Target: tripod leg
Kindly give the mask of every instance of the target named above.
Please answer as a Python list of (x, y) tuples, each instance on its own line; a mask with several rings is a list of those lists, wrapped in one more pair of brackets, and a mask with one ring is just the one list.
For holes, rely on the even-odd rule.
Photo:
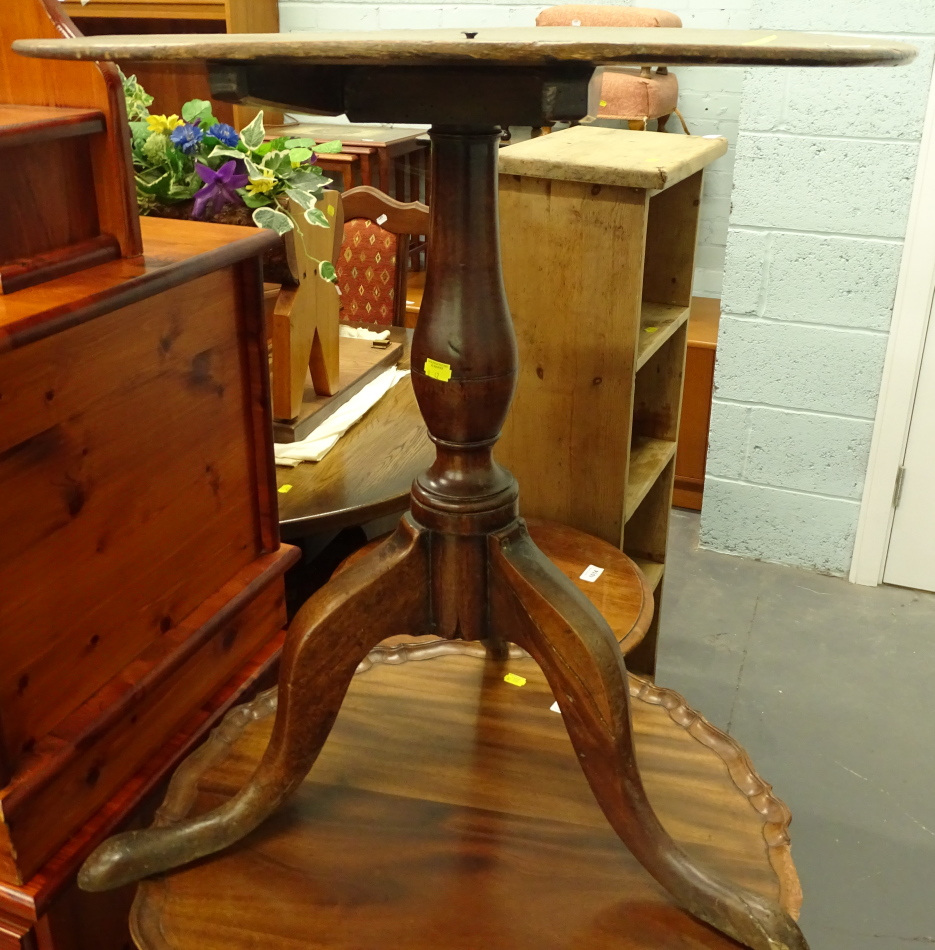
[(490, 538), (491, 626), (529, 652), (540, 665), (558, 701), (569, 735), (589, 784), (608, 821), (639, 862), (687, 911), (754, 950), (807, 950), (807, 944), (796, 923), (774, 902), (734, 885), (696, 864), (663, 829), (646, 797), (634, 755), (627, 678), (623, 659), (611, 630), (593, 606), (535, 546), (522, 523)]
[(103, 843), (87, 860), (79, 875), (79, 886), (88, 891), (108, 890), (187, 863), (233, 844), (261, 824), (304, 779), (329, 735), (356, 668), (373, 646), (401, 628), (416, 633), (425, 632), (429, 622), (427, 537), (406, 516), (390, 539), (313, 595), (296, 616), (289, 629), (283, 654), (278, 708), (269, 746), (251, 779), (230, 801), (210, 812), (171, 826), (122, 833)]

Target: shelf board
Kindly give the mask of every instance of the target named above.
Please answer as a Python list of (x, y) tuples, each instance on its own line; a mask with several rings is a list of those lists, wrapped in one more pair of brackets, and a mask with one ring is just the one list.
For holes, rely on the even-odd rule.
[(225, 21), (226, 11), (224, 0), (150, 0), (92, 0), (84, 6), (79, 0), (65, 0), (60, 7), (72, 18), (178, 19), (183, 20), (212, 20)]
[(641, 301), (640, 328), (637, 353), (636, 367), (638, 371), (689, 318), (690, 308), (680, 305), (662, 304), (650, 301)]
[(641, 436), (635, 436), (631, 445), (625, 504), (625, 521), (630, 519), (675, 454), (677, 446), (676, 442), (657, 439)]
[(654, 561), (634, 556), (631, 559), (646, 577), (649, 586), (652, 591), (656, 590), (663, 576), (665, 568), (665, 564)]
[(24, 145), (79, 136), (84, 136), (103, 131), (105, 127), (104, 115), (97, 110), (0, 104), (0, 147), (19, 147)]

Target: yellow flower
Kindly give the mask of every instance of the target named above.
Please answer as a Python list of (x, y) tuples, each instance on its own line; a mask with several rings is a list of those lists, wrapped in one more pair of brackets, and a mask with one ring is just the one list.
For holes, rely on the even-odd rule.
[(170, 132), (184, 123), (176, 114), (170, 116), (160, 115), (149, 115), (146, 120), (149, 131), (155, 133)]
[(249, 194), (257, 194), (266, 193), (272, 190), (276, 184), (276, 180), (271, 170), (267, 168), (262, 168), (262, 177), (251, 177), (246, 189)]

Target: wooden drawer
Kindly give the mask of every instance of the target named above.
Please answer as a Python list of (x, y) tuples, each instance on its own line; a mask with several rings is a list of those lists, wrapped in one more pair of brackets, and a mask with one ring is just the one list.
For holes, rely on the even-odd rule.
[(164, 642), (153, 644), (39, 744), (8, 787), (0, 795), (3, 823), (0, 827), (0, 880), (21, 884), (68, 838), (72, 829), (81, 825), (174, 733), (185, 718), (219, 688), (244, 661), (281, 630), (286, 620), (282, 574), (297, 557), (296, 549), (287, 547), (257, 560), (173, 630)]

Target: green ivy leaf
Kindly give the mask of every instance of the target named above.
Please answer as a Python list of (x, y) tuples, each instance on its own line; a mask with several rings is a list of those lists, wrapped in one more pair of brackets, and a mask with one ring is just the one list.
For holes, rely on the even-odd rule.
[(211, 151), (207, 157), (210, 159), (219, 158), (226, 158), (243, 159), (247, 160), (244, 153), (235, 148), (219, 145)]
[(314, 146), (315, 153), (330, 154), (340, 153), (342, 150), (342, 144), (340, 140), (334, 140)]
[(289, 149), (288, 153), (289, 157), (291, 163), (301, 163), (307, 161), (312, 157), (312, 153), (311, 149), (304, 147), (297, 147)]
[(310, 138), (296, 138), (294, 139), (289, 139), (284, 142), (284, 147), (288, 149), (299, 147), (315, 148), (315, 140)]
[(320, 197), (320, 193), (327, 185), (331, 183), (332, 179), (326, 177), (317, 166), (310, 167), (305, 167), (295, 171), (290, 180), (290, 184), (294, 187), (298, 187), (308, 191), (319, 192), (315, 197)]
[(285, 187), (285, 194), (307, 211), (315, 207), (316, 201), (316, 197), (306, 191), (289, 187)]
[(318, 271), (321, 278), (327, 282), (336, 284), (337, 280), (336, 270), (332, 262), (328, 261), (322, 261), (319, 266)]
[(254, 150), (259, 148), (263, 145), (263, 141), (265, 134), (265, 129), (263, 121), (263, 113), (261, 110), (257, 115), (241, 132), (241, 139), (248, 149)]
[(246, 206), (250, 208), (255, 208), (268, 207), (274, 203), (273, 199), (267, 194), (250, 194), (244, 189), (239, 189), (238, 192), (241, 196)]
[(273, 151), (266, 155), (262, 162), (262, 167), (268, 169), (277, 177), (283, 177), (292, 173), (292, 166), (290, 157), (288, 152), (278, 151)]
[(187, 102), (182, 106), (181, 115), (184, 120), (189, 123), (193, 123), (197, 118), (202, 118), (202, 125), (214, 124), (208, 120), (213, 118), (212, 113), (212, 107), (210, 102), (197, 98)]
[(304, 213), (304, 217), (307, 222), (313, 225), (329, 228), (329, 220), (322, 211), (316, 208), (309, 208)]
[(281, 211), (265, 207), (256, 209), (253, 213), (252, 217), (254, 222), (258, 227), (272, 230), (278, 234), (282, 235), (292, 230), (294, 226), (292, 221), (286, 214)]
[(260, 178), (264, 177), (262, 172), (258, 166), (249, 158), (244, 157), (246, 172), (250, 178)]
[(136, 176), (136, 183), (138, 190), (148, 195), (152, 195), (163, 198), (168, 197), (169, 189), (171, 182), (171, 177), (167, 172), (154, 179), (148, 180), (143, 176)]
[(270, 145), (272, 150), (279, 151), (284, 150), (287, 141), (286, 137), (282, 136), (274, 139), (270, 141)]

